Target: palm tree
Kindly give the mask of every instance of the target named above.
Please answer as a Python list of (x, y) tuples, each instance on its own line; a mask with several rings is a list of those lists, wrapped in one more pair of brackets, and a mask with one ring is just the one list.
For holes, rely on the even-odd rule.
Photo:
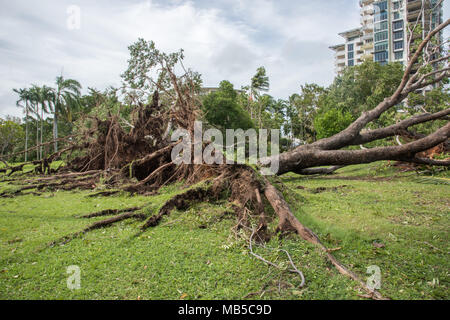
[(64, 79), (63, 76), (58, 76), (56, 79), (56, 89), (53, 90), (53, 126), (54, 149), (56, 153), (58, 150), (58, 144), (56, 140), (58, 137), (58, 118), (60, 114), (69, 122), (72, 122), (73, 115), (73, 111), (79, 106), (79, 100), (81, 88), (81, 84), (77, 81), (72, 79)]
[(43, 157), (43, 146), (42, 148), (43, 140), (43, 129), (44, 113), (49, 113), (49, 108), (51, 108), (51, 103), (53, 94), (53, 90), (49, 87), (44, 85), (44, 86), (40, 88), (40, 94), (41, 112), (40, 123), (41, 127), (40, 136), (40, 159), (44, 158)]
[[(22, 89), (13, 89), (14, 92), (18, 94), (19, 98), (16, 102), (16, 106), (23, 108), (25, 113), (25, 146), (25, 151), (24, 149), (25, 157), (25, 162), (29, 161), (28, 160), (28, 129), (29, 125), (28, 123), (32, 97), (30, 90), (29, 90), (25, 88), (20, 88)], [(24, 103), (24, 105), (21, 104)]]
[(36, 159), (39, 160), (39, 151), (37, 147), (39, 144), (39, 127), (38, 123), (39, 117), (39, 106), (38, 102), (39, 98), (39, 93), (38, 88), (37, 86), (33, 86), (33, 87), (29, 89), (30, 97), (30, 112), (36, 116), (35, 122), (36, 128)]
[[(32, 100), (34, 103), (34, 110), (33, 110), (36, 115), (36, 145), (40, 147), (37, 150), (37, 156), (38, 160), (42, 160), (43, 153), (43, 149), (41, 145), (43, 144), (43, 126), (44, 114), (49, 112), (48, 108), (46, 104), (50, 99), (52, 91), (50, 87), (46, 86), (40, 87), (34, 84), (30, 90), (32, 95)], [(40, 123), (40, 138), (39, 135), (39, 129), (38, 120)], [(39, 111), (39, 105), (42, 106)]]
[[(267, 75), (266, 76), (266, 71), (264, 67), (258, 67), (257, 72), (254, 76), (251, 81), (251, 84), (250, 93), (253, 101), (253, 97), (259, 97), (261, 91), (268, 92), (269, 90), (269, 79)], [(260, 101), (258, 103), (258, 116), (259, 128), (263, 127), (262, 126), (262, 105)]]

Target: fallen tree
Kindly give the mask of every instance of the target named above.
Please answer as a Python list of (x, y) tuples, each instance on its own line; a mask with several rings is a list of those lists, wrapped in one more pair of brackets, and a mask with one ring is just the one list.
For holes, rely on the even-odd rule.
[[(96, 223), (83, 230), (60, 240), (65, 243), (86, 232), (128, 219), (146, 220), (141, 227), (142, 231), (158, 225), (164, 216), (168, 216), (173, 209), (184, 210), (197, 202), (214, 201), (226, 197), (232, 203), (237, 222), (235, 229), (251, 230), (250, 241), (267, 241), (274, 234), (296, 233), (304, 240), (316, 245), (340, 273), (354, 280), (375, 299), (383, 299), (382, 295), (368, 287), (356, 274), (340, 263), (322, 243), (317, 235), (298, 220), (281, 194), (272, 183), (270, 177), (261, 176), (259, 170), (276, 161), (280, 164), (274, 174), (280, 175), (290, 172), (301, 174), (330, 174), (344, 166), (384, 160), (396, 160), (429, 165), (450, 166), (450, 160), (435, 160), (419, 157), (420, 153), (448, 141), (450, 134), (450, 122), (434, 132), (406, 144), (359, 150), (349, 150), (344, 148), (400, 135), (414, 125), (446, 118), (450, 113), (450, 109), (435, 113), (415, 116), (388, 127), (369, 131), (363, 129), (387, 111), (402, 103), (412, 93), (448, 79), (448, 55), (437, 59), (431, 52), (435, 50), (431, 40), (449, 24), (448, 20), (429, 33), (420, 44), (406, 67), (402, 81), (393, 95), (388, 97), (372, 110), (365, 112), (346, 129), (335, 135), (281, 154), (260, 159), (258, 166), (242, 164), (208, 164), (204, 162), (193, 164), (175, 162), (172, 153), (181, 141), (172, 142), (168, 135), (175, 128), (181, 128), (193, 135), (195, 122), (200, 117), (199, 84), (199, 75), (182, 67), (183, 51), (167, 55), (158, 51), (152, 42), (148, 43), (142, 39), (130, 47), (131, 56), (128, 69), (123, 76), (127, 85), (126, 97), (135, 107), (129, 132), (124, 129), (119, 115), (109, 115), (105, 121), (92, 116), (92, 126), (79, 134), (64, 152), (69, 153), (76, 149), (82, 151), (82, 155), (74, 158), (62, 169), (63, 174), (36, 180), (32, 178), (22, 190), (64, 187), (94, 189), (101, 179), (109, 187), (133, 193), (154, 193), (167, 184), (183, 181), (187, 189), (166, 202), (156, 214), (148, 216), (139, 212), (139, 207), (88, 214), (85, 218), (112, 215), (113, 217)], [(277, 229), (269, 231), (265, 204), (272, 207), (278, 219)], [(145, 92), (153, 91), (151, 104), (145, 104)], [(181, 67), (184, 73), (180, 76), (175, 74), (175, 66)], [(52, 161), (61, 156), (60, 152), (49, 157)], [(200, 145), (201, 151), (206, 150), (205, 145)], [(191, 151), (199, 146), (192, 145)], [(224, 161), (226, 155), (219, 155)]]

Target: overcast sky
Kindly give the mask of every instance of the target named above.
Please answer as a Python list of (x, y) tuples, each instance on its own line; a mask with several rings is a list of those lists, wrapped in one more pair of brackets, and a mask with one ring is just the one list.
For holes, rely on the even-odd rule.
[[(221, 80), (228, 79), (238, 88), (248, 84), (257, 67), (265, 66), (268, 72), (271, 87), (270, 94), (277, 98), (285, 98), (298, 91), (301, 84), (312, 82), (329, 85), (334, 78), (333, 53), (328, 47), (343, 41), (336, 33), (359, 26), (359, 8), (357, 0), (203, 0), (194, 1), (174, 0), (169, 1), (123, 0), (70, 1), (60, 0), (0, 0), (0, 117), (8, 114), (20, 116), (21, 112), (15, 105), (16, 97), (11, 88), (27, 87), (31, 84), (52, 85), (56, 76), (63, 73), (64, 77), (78, 79), (84, 88), (93, 87), (100, 89), (120, 85), (120, 75), (127, 67), (128, 52), (127, 47), (140, 37), (155, 41), (158, 48), (167, 52), (185, 48), (186, 60), (185, 65), (201, 73), (205, 86), (217, 86)], [(69, 28), (74, 22), (70, 8), (74, 5), (80, 9), (81, 22), (79, 28)], [(449, 5), (447, 0), (445, 14)]]

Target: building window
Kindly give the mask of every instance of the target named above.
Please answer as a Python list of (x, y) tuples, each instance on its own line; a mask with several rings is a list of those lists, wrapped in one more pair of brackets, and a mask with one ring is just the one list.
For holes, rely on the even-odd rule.
[(375, 42), (384, 41), (382, 40), (387, 40), (388, 38), (388, 33), (387, 31), (383, 31), (383, 32), (376, 33), (374, 39), (375, 37)]
[(377, 12), (386, 11), (388, 7), (387, 1), (383, 1), (383, 2), (374, 3), (374, 8), (376, 13)]
[(374, 16), (374, 21), (377, 22), (387, 20), (388, 16), (388, 13), (386, 12), (382, 12), (380, 13), (376, 13)]
[(354, 49), (354, 44), (348, 44), (347, 49), (348, 47), (348, 51), (353, 51)]
[(397, 21), (393, 23), (393, 29), (396, 30), (403, 29), (403, 20), (399, 20), (401, 21)]
[(375, 52), (386, 51), (388, 50), (388, 43), (386, 40), (385, 42), (381, 42), (376, 44), (375, 47)]
[(353, 59), (354, 57), (354, 52), (352, 51), (353, 52), (348, 52), (348, 59)]
[(394, 40), (404, 39), (403, 38), (403, 31), (398, 31), (394, 32)]
[(404, 44), (403, 41), (398, 41), (394, 42), (394, 50), (404, 49), (402, 48), (404, 48)]
[(393, 9), (396, 10), (400, 9), (401, 5), (401, 2), (394, 2), (393, 5)]
[(395, 52), (395, 60), (399, 60), (403, 59), (403, 51), (398, 51), (400, 52)]
[(388, 29), (388, 23), (387, 21), (383, 21), (383, 22), (376, 23), (374, 29), (375, 29), (374, 31), (376, 32), (383, 31)]
[(387, 61), (388, 57), (388, 52), (384, 51), (385, 52), (376, 52), (375, 55), (375, 61), (378, 62)]
[(354, 60), (348, 60), (348, 66), (354, 66)]
[(394, 15), (394, 20), (396, 20), (401, 19), (401, 14), (399, 12), (395, 12)]

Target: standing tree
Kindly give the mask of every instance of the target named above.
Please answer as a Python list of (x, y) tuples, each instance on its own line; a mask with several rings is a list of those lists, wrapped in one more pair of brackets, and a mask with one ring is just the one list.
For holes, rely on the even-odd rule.
[(72, 122), (73, 116), (73, 112), (79, 105), (81, 85), (78, 81), (71, 79), (65, 79), (61, 76), (56, 78), (56, 89), (53, 89), (53, 109), (52, 107), (53, 115), (53, 128), (54, 150), (56, 153), (58, 150), (58, 123), (59, 115), (62, 114), (68, 122)]
[(258, 67), (256, 74), (252, 77), (251, 82), (250, 90), (251, 100), (252, 104), (254, 99), (257, 100), (256, 104), (258, 108), (255, 113), (255, 116), (258, 120), (258, 124), (259, 128), (262, 128), (262, 110), (263, 106), (260, 100), (261, 92), (268, 92), (270, 87), (268, 75), (267, 77), (266, 73), (266, 69), (263, 67)]
[(240, 128), (246, 130), (255, 127), (247, 112), (239, 104), (238, 99), (238, 95), (233, 86), (229, 81), (221, 81), (218, 91), (210, 93), (202, 99), (203, 110), (204, 118), (212, 125), (216, 126), (223, 131), (226, 129), (236, 129)]
[[(52, 99), (52, 90), (50, 87), (43, 85), (45, 86), (40, 87), (36, 85), (33, 85), (32, 88), (34, 100), (37, 106), (36, 113), (40, 123), (40, 137), (36, 136), (38, 142), (36, 143), (40, 145), (38, 152), (40, 153), (38, 159), (43, 159), (43, 146), (42, 148), (43, 141), (44, 127), (43, 129), (44, 115), (49, 113), (49, 106)], [(38, 108), (39, 104), (41, 105), (40, 112)]]
[(306, 84), (301, 86), (301, 93), (292, 95), (289, 99), (289, 103), (294, 110), (290, 112), (291, 116), (290, 119), (293, 136), (300, 138), (304, 143), (308, 142), (312, 142), (316, 140), (316, 132), (314, 124), (314, 120), (328, 92), (327, 90), (320, 86), (315, 84)]
[(9, 119), (4, 120), (0, 118), (0, 154), (2, 158), (7, 152), (14, 151), (15, 146), (21, 141), (23, 141), (24, 132), (19, 122), (19, 120)]
[(31, 109), (31, 104), (32, 96), (29, 90), (27, 89), (13, 89), (13, 91), (19, 95), (19, 99), (17, 100), (16, 105), (24, 109), (25, 117), (25, 148), (24, 152), (25, 158), (25, 162), (29, 161), (28, 160), (28, 140), (29, 134), (28, 130), (29, 126), (29, 114), (32, 110)]
[(33, 114), (35, 115), (36, 135), (35, 140), (36, 138), (36, 159), (40, 161), (39, 138), (39, 122), (40, 116), (39, 105), (41, 102), (42, 95), (40, 87), (33, 85), (30, 89), (31, 103), (32, 109), (31, 109)]

